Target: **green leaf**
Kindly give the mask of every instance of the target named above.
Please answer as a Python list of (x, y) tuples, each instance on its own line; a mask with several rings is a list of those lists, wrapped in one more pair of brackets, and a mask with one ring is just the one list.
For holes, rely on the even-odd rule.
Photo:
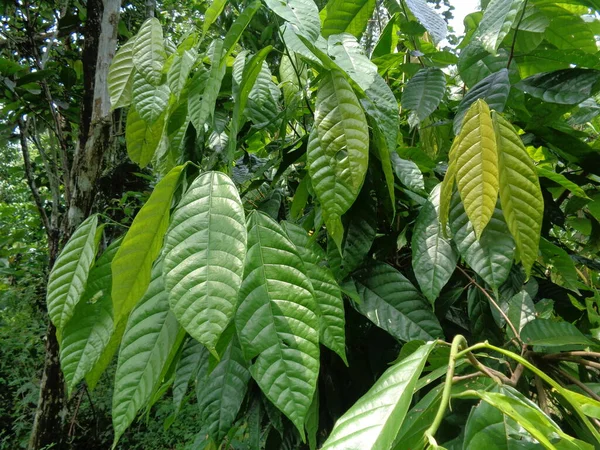
[(589, 198), (583, 189), (579, 186), (561, 174), (550, 170), (545, 169), (541, 167), (537, 166), (536, 169), (538, 176), (544, 177), (551, 180), (556, 183), (570, 191), (574, 195), (581, 198), (588, 199)]
[(323, 214), (328, 231), (341, 249), (343, 233), (341, 217), (350, 207), (356, 198), (364, 181), (368, 165), (368, 131), (366, 118), (356, 96), (343, 75), (338, 72), (331, 72), (324, 75), (319, 85), (316, 102), (315, 123), (309, 139), (307, 154), (308, 167), (314, 189), (323, 209)]
[[(534, 303), (528, 292), (524, 290), (514, 295), (509, 301), (506, 314), (511, 323), (516, 329), (519, 334), (525, 325), (535, 319), (537, 315)], [(507, 333), (512, 336), (512, 331), (510, 327), (507, 327)]]
[(412, 161), (400, 158), (396, 152), (391, 152), (391, 158), (392, 164), (396, 175), (402, 184), (415, 192), (424, 191), (425, 188), (423, 175), (416, 164)]
[(122, 337), (124, 333), (126, 325), (126, 320), (122, 320), (121, 322), (113, 324), (112, 334), (111, 335), (108, 343), (100, 355), (97, 361), (85, 377), (86, 383), (90, 391), (94, 389), (115, 355), (120, 346)]
[(110, 293), (111, 289), (111, 262), (119, 247), (122, 240), (118, 240), (109, 246), (90, 271), (86, 287), (81, 300), (75, 307), (72, 318), (68, 321), (63, 331), (60, 352), (61, 366), (70, 395), (76, 386), (88, 373), (94, 366), (107, 346), (113, 331), (112, 302)]
[(517, 14), (521, 9), (524, 0), (492, 0), (487, 6), (484, 11), (483, 17), (480, 23), (475, 38), (482, 42), (484, 49), (492, 54), (496, 54), (496, 51), (503, 40), (510, 30), (517, 17)]
[(515, 240), (517, 251), (517, 261), (520, 260), (528, 276), (531, 268), (537, 257), (543, 214), (544, 204), (538, 178), (533, 163), (520, 138), (510, 123), (500, 115), (493, 113), (493, 119), (498, 149), (498, 165), (500, 173), (499, 180), (500, 188), (499, 193), (503, 212), (509, 229)]
[(575, 326), (568, 322), (564, 321), (557, 322), (546, 319), (536, 319), (526, 324), (521, 332), (521, 337), (526, 344), (547, 347), (552, 347), (570, 345), (596, 346), (596, 344), (580, 332)]
[(522, 90), (533, 97), (549, 103), (553, 103), (567, 105), (576, 105), (591, 97), (600, 90), (600, 70), (575, 68), (570, 68), (551, 72), (539, 73), (525, 79), (516, 84), (516, 87)]
[(335, 62), (362, 90), (366, 91), (374, 82), (377, 72), (377, 66), (371, 62), (365, 54), (361, 46), (355, 37), (348, 33), (342, 33), (329, 36), (328, 41), (328, 54)]
[(516, 65), (513, 60), (509, 66), (509, 53), (501, 47), (496, 56), (489, 54), (478, 41), (474, 41), (462, 50), (458, 61), (458, 67), (460, 75), (468, 88), (472, 87), (477, 83), (492, 74), (509, 67), (509, 73), (511, 80), (515, 77), (518, 82), (518, 74)]
[(194, 126), (195, 129), (203, 131), (204, 124), (206, 113), (202, 112), (202, 100), (204, 92), (208, 87), (207, 85), (210, 73), (202, 64), (189, 82), (188, 100), (188, 112), (190, 120)]
[(552, 72), (561, 69), (567, 69), (573, 66), (588, 68), (596, 68), (600, 67), (600, 59), (596, 55), (588, 53), (578, 49), (564, 50), (541, 48), (516, 58), (518, 65), (520, 74), (523, 79), (541, 72)]
[(243, 207), (236, 187), (224, 173), (208, 172), (199, 176), (192, 184), (181, 200), (173, 216), (165, 241), (164, 277), (171, 308), (180, 323), (189, 334), (204, 345), (217, 358), (216, 345), (222, 333), (234, 316), (239, 290), (242, 280), (244, 260), (246, 249), (246, 231)]
[(304, 264), (307, 275), (311, 282), (319, 314), (320, 332), (320, 342), (338, 354), (347, 365), (345, 346), (345, 324), (344, 305), (341, 295), (341, 291), (331, 271), (323, 263), (327, 260), (322, 248), (310, 238), (306, 231), (301, 227), (288, 222), (283, 222), (282, 226), (288, 237), (295, 246)]
[(415, 405), (409, 410), (395, 440), (394, 450), (401, 450), (407, 448), (414, 450), (424, 450), (427, 444), (427, 440), (424, 435), (425, 431), (433, 421), (438, 409), (441, 400), (442, 386), (437, 386), (429, 392)]
[(381, 263), (375, 263), (359, 270), (352, 275), (362, 302), (356, 306), (359, 311), (375, 324), (386, 331), (399, 340), (406, 342), (418, 339), (427, 341), (442, 336), (442, 329), (429, 304), (416, 289), (402, 274), (387, 264)]
[[(188, 108), (191, 120), (198, 133), (204, 132), (204, 125), (214, 114), (217, 98), (221, 88), (222, 81), (226, 72), (226, 67), (223, 40), (216, 38), (213, 42), (213, 51), (212, 55), (211, 68), (206, 76), (202, 73), (203, 67), (198, 73), (191, 82), (196, 84), (198, 90), (204, 84), (201, 97), (196, 96), (196, 90), (193, 91), (195, 96), (192, 96), (193, 87), (190, 91), (190, 96), (188, 100)], [(194, 103), (199, 101), (199, 104)]]
[(347, 32), (359, 39), (365, 30), (366, 26), (374, 11), (376, 3), (374, 0), (329, 0), (324, 9), (325, 17), (323, 21), (322, 35), (327, 38), (331, 35)]
[(205, 347), (193, 338), (188, 338), (183, 347), (182, 352), (175, 371), (175, 376), (172, 389), (173, 393), (173, 400), (176, 413), (181, 409), (183, 402), (188, 390), (190, 383), (194, 381), (204, 366), (205, 371), (208, 365), (209, 353)]
[(161, 23), (157, 18), (150, 18), (143, 23), (134, 41), (132, 50), (133, 52), (132, 58), (136, 69), (150, 84), (157, 86), (161, 83), (163, 68), (167, 57), (164, 45), (164, 40)]
[(230, 56), (241, 37), (243, 32), (250, 23), (252, 19), (261, 6), (261, 1), (256, 0), (246, 5), (245, 9), (241, 12), (227, 32), (223, 40), (217, 40), (217, 42), (222, 42), (224, 51), (222, 59), (222, 65), (226, 61), (228, 56)]
[(492, 216), (497, 202), (499, 185), (497, 142), (494, 136), (494, 130), (488, 105), (481, 99), (473, 103), (466, 114), (460, 134), (457, 138), (458, 142), (456, 149), (456, 181), (463, 205), (479, 240), (482, 233)]
[(418, 20), (427, 30), (437, 44), (438, 43), (446, 38), (447, 31), (447, 26), (443, 18), (430, 8), (425, 0), (404, 0), (410, 10)]
[(317, 437), (319, 429), (319, 408), (320, 404), (319, 399), (319, 391), (320, 390), (316, 389), (311, 406), (307, 415), (306, 422), (305, 426), (310, 450), (317, 450)]
[(152, 279), (146, 293), (132, 312), (127, 324), (120, 348), (114, 384), (112, 417), (115, 435), (113, 449), (123, 433), (133, 421), (138, 412), (149, 399), (156, 386), (161, 382), (160, 377), (172, 348), (175, 344), (179, 329), (176, 318), (169, 309), (168, 300), (162, 277), (162, 263), (158, 262), (152, 270)]
[(155, 86), (151, 84), (137, 71), (133, 78), (133, 85), (132, 89), (133, 103), (137, 112), (147, 125), (151, 126), (161, 117), (166, 110), (169, 103), (170, 94), (169, 87), (164, 84)]
[(422, 206), (414, 227), (411, 245), (412, 251), (412, 266), (417, 280), (422, 291), (429, 301), (433, 304), (452, 275), (456, 266), (458, 255), (451, 241), (443, 236), (440, 222), (438, 218), (441, 185), (437, 185), (431, 193), (426, 203)]
[(398, 103), (392, 91), (385, 80), (377, 74), (373, 82), (365, 92), (366, 98), (361, 98), (361, 103), (366, 113), (373, 118), (385, 140), (388, 151), (391, 155), (396, 150), (397, 144), (397, 138), (399, 130), (399, 119), (398, 121), (399, 112)]
[(126, 126), (125, 135), (128, 154), (131, 160), (143, 168), (150, 163), (161, 141), (163, 133), (165, 115), (162, 115), (152, 126), (146, 123), (134, 107), (130, 107), (128, 112)]
[(250, 369), (253, 377), (267, 397), (289, 418), (303, 437), (304, 433), (304, 422), (314, 394), (319, 369), (318, 322), (316, 303), (312, 294), (310, 281), (304, 272), (303, 263), (295, 248), (279, 225), (264, 213), (254, 211), (248, 218), (248, 248), (238, 310), (235, 321), (244, 355), (246, 360), (257, 358)]
[(436, 110), (444, 95), (446, 84), (446, 79), (444, 74), (440, 69), (432, 68), (425, 68), (419, 70), (409, 81), (404, 88), (401, 101), (402, 107), (411, 111), (409, 119), (409, 123), (414, 126), (423, 121), (432, 113)]
[(84, 292), (90, 269), (94, 261), (96, 250), (96, 244), (95, 239), (98, 219), (96, 215), (92, 215), (83, 222), (74, 232), (56, 260), (49, 276), (46, 299), (49, 317), (59, 333), (61, 333), (73, 315), (76, 306), (79, 302)]
[(410, 405), (416, 383), (422, 371), (429, 354), (436, 344), (430, 343), (421, 347), (409, 356), (387, 370), (366, 394), (357, 401), (336, 423), (329, 437), (323, 446), (321, 450), (346, 450), (350, 449), (373, 450), (386, 450), (391, 448), (397, 433), (403, 422)]
[(492, 109), (499, 112), (503, 111), (510, 92), (510, 87), (509, 74), (507, 69), (502, 69), (490, 75), (483, 79), (470, 89), (459, 105), (454, 120), (454, 128), (455, 134), (459, 134), (465, 115), (474, 102), (482, 98), (488, 105)]
[(111, 106), (111, 110), (122, 107), (127, 107), (131, 102), (131, 93), (134, 73), (133, 52), (134, 41), (130, 40), (119, 49), (115, 55), (111, 64), (108, 75), (107, 82)]
[(515, 244), (506, 223), (501, 209), (497, 205), (488, 225), (478, 240), (458, 195), (453, 195), (449, 216), (450, 228), (452, 232), (453, 238), (461, 255), (469, 266), (489, 285), (494, 289), (498, 289), (508, 278), (515, 254)]
[(227, 350), (216, 367), (210, 374), (206, 383), (201, 391), (200, 397), (202, 400), (199, 405), (202, 423), (208, 427), (208, 432), (217, 443), (221, 442), (233, 424), (244, 399), (250, 377), (249, 372), (237, 339), (234, 337)]
[(219, 16), (227, 3), (227, 0), (212, 0), (211, 4), (206, 10), (202, 27), (202, 38), (206, 35), (209, 29)]
[(579, 281), (579, 277), (573, 260), (564, 249), (555, 245), (543, 237), (539, 244), (541, 255), (553, 282), (573, 291), (579, 293), (578, 289), (582, 288), (586, 289), (585, 285)]
[(159, 254), (163, 243), (163, 238), (169, 222), (169, 211), (173, 194), (178, 182), (179, 176), (185, 166), (177, 166), (170, 171), (156, 186), (150, 197), (136, 216), (119, 249), (112, 262), (113, 283), (112, 290), (114, 320), (115, 324), (126, 319), (133, 308), (146, 291), (150, 282), (152, 264)]
[(198, 57), (197, 53), (195, 49), (185, 50), (181, 55), (177, 55), (170, 69), (167, 73), (167, 83), (171, 92), (176, 96), (179, 96), (188, 81), (188, 77), (195, 62)]
[(457, 168), (457, 160), (456, 153), (459, 141), (459, 139), (455, 138), (450, 149), (448, 157), (449, 160), (447, 169), (443, 180), (441, 184), (440, 197), (440, 206), (438, 214), (444, 236), (447, 230), (447, 226), (451, 202), (454, 190)]
[(550, 23), (544, 34), (544, 38), (556, 48), (562, 50), (582, 50), (588, 53), (594, 54), (598, 52), (594, 34), (589, 26), (578, 14), (574, 14), (566, 8), (560, 7), (552, 2), (551, 4), (541, 5), (538, 6), (546, 16), (550, 19)]
[(285, 2), (278, 0), (265, 0), (267, 7), (290, 24), (296, 34), (301, 34), (312, 42), (316, 41), (320, 34), (321, 23), (319, 16), (319, 11), (317, 6), (313, 0), (289, 0)]

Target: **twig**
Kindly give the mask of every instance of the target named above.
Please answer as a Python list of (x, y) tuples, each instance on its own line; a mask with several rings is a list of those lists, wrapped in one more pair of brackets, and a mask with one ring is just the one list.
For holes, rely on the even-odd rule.
[(84, 392), (83, 388), (79, 390), (79, 395), (75, 410), (72, 417), (70, 424), (68, 433), (68, 437), (72, 437), (77, 415), (80, 407)]
[(524, 17), (525, 12), (528, 1), (529, 0), (525, 0), (523, 4), (523, 8), (519, 19), (516, 25), (515, 31), (508, 60), (506, 68), (509, 69), (513, 58), (519, 27)]
[(598, 401), (600, 401), (600, 396), (599, 396), (587, 386), (579, 380), (569, 374), (563, 370), (555, 366), (554, 370), (560, 375), (564, 378), (570, 381), (571, 383), (576, 385), (587, 393), (589, 396)]
[(539, 405), (543, 412), (549, 415), (548, 398), (544, 388), (542, 380), (536, 374), (535, 379), (535, 384), (538, 395)]

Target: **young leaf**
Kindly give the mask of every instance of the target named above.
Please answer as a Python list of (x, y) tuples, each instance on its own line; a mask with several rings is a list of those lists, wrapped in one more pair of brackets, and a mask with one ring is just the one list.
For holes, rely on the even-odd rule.
[(150, 197), (136, 216), (120, 247), (111, 264), (113, 276), (112, 293), (114, 317), (115, 324), (127, 318), (131, 310), (146, 291), (150, 282), (152, 264), (159, 254), (163, 243), (163, 238), (169, 222), (169, 211), (173, 194), (178, 182), (179, 176), (184, 167), (183, 165), (174, 168), (158, 183)]
[(115, 55), (111, 64), (108, 76), (107, 82), (111, 106), (112, 110), (122, 107), (127, 107), (131, 102), (131, 94), (134, 70), (133, 55), (133, 50), (134, 40), (130, 40), (119, 49)]
[(447, 25), (443, 18), (431, 9), (425, 0), (405, 0), (406, 4), (410, 10), (419, 21), (427, 30), (431, 35), (436, 43), (445, 39), (447, 32)]
[(476, 38), (482, 42), (484, 49), (490, 53), (495, 55), (498, 48), (504, 38), (509, 32), (520, 10), (524, 0), (492, 0), (486, 7), (480, 24), (476, 33)]
[(319, 370), (318, 319), (310, 282), (304, 271), (303, 264), (295, 248), (279, 225), (263, 213), (254, 211), (248, 218), (248, 245), (242, 286), (240, 290), (240, 302), (235, 321), (242, 349), (246, 360), (257, 358), (250, 368), (253, 377), (267, 397), (289, 418), (303, 437), (305, 418), (313, 397)]
[(306, 231), (301, 227), (288, 222), (283, 222), (282, 226), (290, 240), (296, 247), (306, 269), (306, 273), (310, 280), (313, 288), (319, 314), (320, 330), (320, 342), (335, 352), (347, 363), (345, 347), (345, 324), (344, 305), (341, 295), (341, 291), (330, 269), (322, 265), (326, 259), (323, 249), (315, 242), (310, 239)]
[(494, 289), (498, 289), (508, 278), (514, 257), (515, 249), (515, 244), (506, 223), (501, 209), (497, 206), (488, 225), (478, 240), (458, 195), (454, 195), (452, 200), (449, 220), (453, 238), (461, 255), (472, 269), (488, 284)]
[(402, 107), (412, 111), (409, 120), (412, 126), (414, 126), (426, 119), (431, 113), (435, 111), (443, 98), (446, 85), (446, 79), (444, 74), (440, 69), (432, 68), (426, 68), (418, 71), (409, 81), (404, 88), (401, 101)]
[(112, 416), (115, 435), (113, 449), (123, 433), (133, 421), (137, 413), (150, 398), (153, 391), (160, 381), (160, 377), (179, 332), (179, 326), (175, 317), (169, 309), (167, 294), (165, 290), (162, 275), (162, 262), (158, 262), (152, 270), (152, 279), (146, 293), (132, 312), (127, 324), (120, 348), (114, 386)]
[(458, 255), (451, 241), (443, 236), (440, 222), (438, 217), (441, 185), (437, 185), (431, 193), (427, 201), (421, 209), (414, 228), (411, 246), (412, 250), (412, 264), (415, 276), (423, 293), (433, 305), (442, 289), (449, 280), (453, 273), (458, 259)]
[(217, 357), (215, 351), (220, 335), (233, 318), (242, 279), (247, 237), (243, 207), (236, 187), (224, 173), (208, 172), (199, 176), (190, 186), (174, 213), (165, 241), (164, 277), (171, 308), (180, 323), (192, 337), (204, 345)]
[(334, 71), (324, 75), (319, 86), (316, 103), (315, 124), (310, 136), (307, 157), (308, 166), (315, 191), (323, 209), (323, 213), (328, 232), (335, 240), (340, 249), (342, 244), (343, 232), (341, 217), (351, 206), (362, 186), (368, 165), (368, 130), (365, 115), (352, 89), (341, 73)]
[(357, 401), (335, 424), (330, 436), (324, 444), (321, 450), (345, 450), (349, 449), (374, 450), (386, 450), (391, 448), (397, 433), (403, 422), (410, 405), (416, 383), (422, 371), (429, 354), (436, 344), (430, 343), (423, 346), (407, 357), (387, 370), (366, 394)]
[(66, 381), (69, 393), (72, 393), (76, 385), (83, 379), (96, 363), (109, 342), (113, 329), (111, 290), (111, 262), (119, 247), (121, 240), (112, 243), (99, 258), (95, 265), (90, 271), (86, 287), (81, 300), (74, 309), (73, 317), (69, 321), (63, 330), (60, 352), (61, 367)]
[(177, 55), (170, 69), (167, 73), (167, 84), (170, 90), (175, 96), (179, 96), (188, 81), (188, 77), (192, 68), (195, 63), (198, 56), (195, 49), (188, 50), (184, 50), (181, 56)]
[(98, 219), (96, 215), (92, 215), (81, 224), (74, 232), (58, 257), (49, 275), (46, 299), (49, 317), (59, 333), (61, 333), (73, 315), (75, 308), (84, 292), (90, 268), (94, 261), (96, 250), (95, 239)]
[(375, 0), (329, 0), (324, 9), (324, 16), (322, 34), (326, 38), (332, 35), (346, 32), (351, 34), (357, 38), (361, 37), (374, 10), (376, 5)]
[(244, 399), (250, 377), (249, 372), (237, 339), (234, 337), (227, 350), (216, 367), (210, 374), (200, 394), (201, 401), (199, 405), (202, 423), (208, 427), (208, 432), (217, 443), (221, 442), (232, 426)]
[(163, 132), (165, 115), (160, 116), (153, 125), (148, 125), (142, 118), (134, 107), (130, 107), (127, 116), (125, 135), (128, 154), (131, 160), (143, 168), (150, 163), (161, 141)]
[(478, 240), (494, 212), (498, 195), (499, 184), (497, 143), (494, 134), (494, 129), (487, 104), (482, 100), (477, 100), (470, 108), (466, 114), (456, 149), (456, 181), (460, 195), (468, 217), (474, 228)]
[(157, 18), (150, 18), (143, 23), (134, 41), (132, 50), (133, 52), (132, 58), (136, 69), (150, 84), (157, 86), (161, 83), (163, 66), (166, 60), (166, 54), (164, 46), (164, 41), (161, 23)]
[(210, 6), (206, 10), (204, 16), (204, 20), (202, 26), (202, 37), (206, 36), (206, 34), (211, 26), (217, 19), (223, 10), (226, 4), (227, 4), (227, 0), (212, 0)]
[(374, 264), (359, 270), (352, 275), (360, 298), (362, 302), (356, 306), (359, 311), (375, 324), (386, 331), (399, 340), (406, 342), (418, 339), (427, 341), (442, 336), (442, 329), (431, 307), (412, 284), (400, 272), (385, 263), (374, 263)]
[(521, 140), (510, 123), (498, 114), (494, 113), (493, 117), (496, 139), (498, 147), (498, 157), (500, 196), (502, 208), (509, 229), (515, 240), (517, 251), (517, 260), (520, 260), (528, 276), (534, 262), (537, 258), (544, 206), (542, 195), (534, 165)]

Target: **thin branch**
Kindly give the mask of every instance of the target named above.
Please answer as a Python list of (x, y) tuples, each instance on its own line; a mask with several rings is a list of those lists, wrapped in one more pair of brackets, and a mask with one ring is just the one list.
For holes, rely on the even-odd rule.
[(538, 395), (539, 405), (543, 412), (549, 415), (548, 399), (542, 380), (536, 374), (535, 379), (535, 385)]
[(525, 0), (521, 14), (516, 25), (515, 32), (514, 34), (510, 52), (506, 68), (509, 69), (514, 55), (514, 53), (519, 27), (524, 17), (526, 8), (528, 1), (529, 0)]
[(561, 369), (557, 367), (553, 368), (558, 374), (572, 383), (576, 385), (588, 394), (589, 396), (598, 401), (600, 401), (600, 396), (579, 380), (572, 376), (568, 373)]

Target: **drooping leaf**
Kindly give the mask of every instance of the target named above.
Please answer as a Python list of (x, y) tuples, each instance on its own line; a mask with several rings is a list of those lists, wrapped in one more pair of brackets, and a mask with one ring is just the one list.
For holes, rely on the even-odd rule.
[(543, 260), (547, 267), (547, 271), (550, 273), (550, 277), (553, 282), (577, 293), (580, 288), (586, 288), (584, 284), (579, 281), (579, 277), (573, 260), (564, 249), (552, 243), (543, 237), (539, 243), (540, 252)]
[(156, 186), (150, 197), (138, 213), (132, 224), (111, 264), (113, 277), (112, 290), (114, 320), (115, 324), (126, 319), (132, 309), (144, 294), (150, 282), (152, 264), (159, 254), (163, 243), (163, 239), (169, 222), (169, 211), (173, 194), (178, 182), (179, 176), (185, 166), (177, 166), (170, 171)]
[(180, 410), (189, 387), (190, 383), (194, 381), (197, 375), (203, 366), (208, 366), (209, 353), (205, 347), (193, 338), (188, 338), (183, 347), (182, 352), (175, 371), (175, 376), (172, 389), (174, 406), (176, 412)]
[(544, 206), (542, 195), (534, 165), (521, 140), (510, 123), (498, 114), (494, 114), (493, 118), (498, 150), (498, 157), (500, 196), (502, 209), (509, 229), (515, 240), (517, 252), (517, 261), (521, 261), (527, 274), (529, 274), (532, 266), (537, 257)]
[(356, 96), (343, 75), (337, 72), (330, 72), (323, 77), (318, 90), (315, 113), (315, 124), (311, 132), (307, 153), (308, 167), (314, 189), (323, 209), (323, 214), (328, 232), (336, 241), (337, 245), (341, 248), (343, 235), (341, 217), (350, 207), (356, 198), (364, 180), (368, 164), (368, 131), (366, 118)]
[(128, 112), (126, 126), (125, 135), (128, 155), (132, 161), (138, 164), (142, 168), (149, 164), (153, 158), (157, 149), (161, 142), (164, 126), (164, 113), (152, 126), (146, 123), (134, 107), (130, 107)]
[(439, 211), (441, 185), (437, 185), (431, 193), (427, 201), (421, 209), (414, 227), (411, 246), (412, 250), (412, 265), (416, 278), (423, 293), (433, 305), (442, 289), (449, 280), (455, 269), (458, 258), (458, 254), (451, 240), (444, 237), (438, 215)]
[[(524, 326), (536, 318), (536, 313), (535, 306), (531, 297), (527, 291), (523, 290), (516, 294), (509, 300), (506, 314), (512, 325), (515, 327), (516, 331), (520, 333)], [(512, 328), (508, 327), (507, 329), (507, 333), (512, 334)]]
[(437, 386), (428, 393), (415, 405), (409, 410), (395, 440), (396, 445), (392, 448), (395, 450), (401, 450), (408, 447), (412, 450), (424, 450), (427, 444), (427, 440), (424, 435), (425, 431), (433, 421), (438, 409), (441, 398), (442, 391), (441, 386)]
[(427, 341), (442, 336), (442, 329), (428, 302), (402, 274), (387, 264), (376, 263), (354, 272), (353, 277), (361, 302), (357, 307), (359, 311), (375, 324), (386, 331), (399, 340), (407, 342), (413, 340), (419, 339)]
[(319, 314), (320, 332), (320, 342), (335, 352), (347, 363), (345, 347), (345, 323), (344, 306), (340, 289), (329, 269), (322, 265), (326, 259), (323, 249), (315, 242), (310, 240), (309, 236), (303, 228), (288, 222), (283, 222), (282, 226), (290, 240), (296, 247), (305, 267), (307, 275), (311, 282)]
[(518, 80), (519, 76), (515, 62), (512, 59), (509, 66), (509, 54), (507, 50), (500, 48), (495, 56), (488, 53), (479, 41), (473, 41), (461, 51), (457, 65), (460, 75), (467, 87), (471, 88), (485, 78), (499, 71), (508, 67), (510, 80), (514, 82)]
[(445, 39), (447, 32), (447, 26), (443, 18), (431, 9), (425, 0), (405, 0), (407, 5), (410, 10), (431, 35), (436, 43)]
[(391, 158), (392, 164), (396, 175), (403, 185), (415, 191), (423, 191), (425, 188), (423, 175), (416, 163), (412, 161), (400, 158), (396, 152), (391, 152)]
[(164, 46), (164, 40), (161, 23), (157, 18), (150, 18), (142, 24), (133, 44), (133, 62), (137, 71), (152, 85), (157, 86), (161, 83), (163, 67), (167, 57)]
[(252, 212), (248, 219), (248, 249), (245, 262), (244, 277), (240, 291), (240, 302), (235, 320), (242, 349), (247, 360), (257, 357), (250, 369), (251, 374), (267, 397), (294, 423), (300, 434), (304, 436), (304, 421), (312, 400), (319, 370), (318, 319), (310, 282), (304, 272), (302, 260), (280, 226), (264, 213)]
[(307, 438), (309, 445), (310, 450), (317, 450), (317, 437), (319, 429), (319, 408), (320, 404), (319, 397), (319, 392), (318, 388), (315, 392), (311, 406), (307, 415), (305, 426), (307, 434)]
[(446, 79), (444, 74), (440, 69), (432, 68), (425, 68), (418, 71), (409, 81), (404, 88), (401, 101), (402, 107), (411, 111), (409, 122), (414, 126), (426, 119), (431, 113), (435, 111), (443, 98), (446, 85)]
[(133, 77), (132, 96), (135, 109), (142, 119), (147, 125), (152, 126), (163, 114), (166, 110), (169, 102), (170, 94), (169, 88), (166, 84), (154, 85), (150, 84), (139, 72), (136, 72)]
[(385, 450), (391, 448), (397, 433), (403, 422), (409, 408), (415, 386), (429, 354), (436, 344), (430, 343), (421, 347), (412, 354), (387, 370), (366, 394), (357, 401), (336, 423), (329, 437), (322, 447), (323, 450), (344, 450), (351, 449), (372, 450)]
[[(588, 53), (594, 54), (598, 51), (593, 32), (588, 24), (584, 21), (580, 15), (574, 13), (567, 8), (561, 7), (554, 2), (548, 2), (548, 4), (538, 6), (545, 15), (550, 19), (550, 23), (544, 34), (544, 38), (556, 48), (562, 50), (582, 50)], [(564, 30), (568, 30), (567, 34)]]
[(325, 17), (323, 21), (322, 35), (327, 38), (331, 35), (347, 32), (351, 34), (357, 38), (361, 37), (374, 10), (376, 2), (373, 0), (329, 0), (324, 9)]
[(469, 266), (494, 289), (498, 289), (507, 279), (511, 269), (515, 251), (515, 244), (506, 223), (501, 209), (497, 205), (488, 225), (478, 240), (458, 195), (453, 196), (449, 217), (449, 221), (453, 239), (461, 255)]
[(171, 92), (172, 93), (177, 96), (181, 93), (188, 80), (188, 77), (195, 62), (198, 56), (195, 49), (188, 50), (185, 50), (181, 55), (176, 57), (170, 69), (167, 74), (167, 83)]
[(364, 52), (358, 41), (352, 34), (346, 33), (330, 35), (328, 39), (328, 54), (335, 62), (359, 87), (365, 91), (373, 84), (377, 73), (377, 66), (371, 62)]
[(112, 418), (115, 435), (113, 448), (123, 433), (133, 421), (138, 412), (150, 398), (151, 394), (160, 381), (160, 376), (179, 332), (179, 326), (175, 317), (169, 309), (168, 300), (162, 277), (162, 263), (158, 262), (152, 270), (152, 279), (147, 291), (130, 315), (120, 348), (114, 386)]
[(72, 318), (68, 321), (63, 331), (60, 352), (61, 367), (66, 381), (69, 393), (72, 393), (77, 384), (83, 379), (96, 363), (109, 342), (113, 329), (111, 290), (111, 262), (119, 247), (121, 241), (119, 240), (111, 244), (100, 257), (90, 272), (84, 293), (81, 300), (75, 307)]
[(398, 117), (399, 113), (398, 103), (391, 89), (383, 78), (377, 74), (373, 82), (365, 92), (366, 98), (360, 100), (367, 115), (373, 118), (385, 140), (388, 151), (391, 154), (396, 151), (399, 123)]
[(485, 50), (492, 54), (495, 54), (504, 37), (508, 34), (517, 17), (517, 14), (520, 10), (524, 0), (492, 0), (485, 8), (483, 16), (476, 33), (476, 39), (481, 41)]
[(256, 13), (262, 5), (260, 1), (255, 0), (250, 3), (245, 5), (244, 9), (236, 19), (227, 32), (222, 42), (223, 44), (223, 55), (222, 59), (224, 63), (227, 58), (233, 51), (237, 43), (240, 39), (244, 31), (249, 24)]
[(531, 76), (517, 83), (516, 87), (530, 95), (546, 102), (567, 105), (575, 105), (580, 103), (589, 98), (600, 90), (600, 70), (576, 68), (570, 68), (551, 72), (539, 73)]
[(112, 110), (122, 107), (127, 107), (131, 102), (131, 94), (134, 70), (133, 55), (133, 49), (134, 41), (130, 40), (119, 49), (115, 55), (111, 64), (108, 76), (107, 82), (111, 106)]
[(93, 264), (96, 251), (96, 244), (95, 239), (98, 219), (96, 215), (92, 215), (83, 222), (74, 232), (56, 260), (49, 276), (47, 290), (46, 300), (49, 316), (59, 333), (61, 333), (73, 315), (76, 306), (79, 302), (84, 292), (90, 268)]
[(212, 25), (217, 19), (223, 10), (226, 4), (227, 4), (227, 0), (212, 0), (210, 6), (206, 10), (204, 14), (204, 18), (202, 26), (202, 37), (205, 36)]
[(474, 228), (478, 240), (494, 212), (498, 195), (499, 183), (497, 145), (489, 108), (485, 102), (480, 99), (473, 103), (466, 114), (460, 134), (457, 138), (458, 142), (456, 149), (456, 181), (460, 195), (468, 217)]
[(276, 14), (288, 22), (296, 34), (300, 34), (313, 42), (317, 39), (320, 34), (321, 23), (319, 16), (319, 11), (317, 6), (313, 0), (290, 0), (283, 2), (276, 0), (265, 0), (266, 5)]
[(222, 441), (223, 437), (227, 434), (232, 426), (244, 399), (250, 377), (250, 373), (236, 337), (234, 337), (227, 350), (216, 367), (210, 374), (199, 396), (202, 400), (199, 406), (200, 407), (202, 423), (208, 427), (208, 432), (217, 443)]
[(509, 73), (507, 69), (503, 69), (490, 75), (485, 78), (472, 87), (464, 97), (458, 107), (454, 121), (454, 128), (455, 134), (459, 134), (465, 116), (473, 103), (479, 99), (483, 99), (488, 104), (489, 108), (499, 112), (503, 111), (510, 92), (510, 86)]
[(86, 383), (90, 391), (94, 390), (100, 379), (112, 361), (119, 348), (126, 325), (126, 320), (121, 320), (121, 322), (113, 324), (113, 329), (108, 343), (101, 353), (97, 361), (85, 377)]
[(583, 189), (560, 173), (555, 172), (538, 166), (536, 166), (536, 169), (538, 176), (544, 177), (549, 179), (570, 191), (574, 195), (581, 198), (588, 199), (589, 198)]
[(233, 318), (243, 274), (243, 267), (246, 248), (246, 231), (243, 207), (236, 187), (224, 173), (208, 172), (199, 176), (190, 186), (174, 213), (165, 241), (164, 278), (171, 308), (180, 323), (192, 337), (202, 343), (216, 356), (216, 345), (222, 332)]

